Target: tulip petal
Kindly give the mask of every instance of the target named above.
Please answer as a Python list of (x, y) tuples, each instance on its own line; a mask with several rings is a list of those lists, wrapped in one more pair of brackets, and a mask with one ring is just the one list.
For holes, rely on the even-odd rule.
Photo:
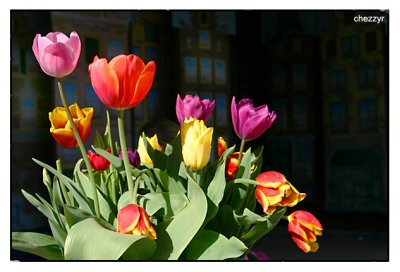
[(182, 99), (181, 99), (179, 94), (177, 94), (176, 105), (176, 112), (177, 118), (179, 123), (182, 124), (184, 122), (183, 107), (183, 103)]
[(96, 94), (103, 104), (110, 108), (115, 109), (120, 109), (119, 104), (117, 99), (118, 95), (119, 83), (117, 76), (113, 69), (107, 63), (106, 59), (96, 59), (97, 55), (94, 62), (89, 65), (89, 71), (90, 75), (91, 83)]
[(225, 140), (221, 137), (219, 137), (218, 140), (218, 157), (219, 159), (222, 155), (227, 149), (227, 144)]
[(71, 32), (70, 37), (65, 43), (67, 45), (71, 47), (74, 52), (75, 58), (73, 62), (74, 63), (73, 65), (75, 68), (77, 64), (80, 56), (81, 50), (81, 42), (79, 37), (77, 33), (74, 31), (75, 32)]
[(156, 68), (155, 62), (154, 61), (150, 61), (145, 67), (140, 76), (139, 80), (138, 80), (136, 85), (134, 97), (132, 101), (130, 106), (133, 107), (140, 103), (145, 98), (151, 87), (152, 86)]
[(140, 217), (139, 208), (137, 205), (133, 204), (129, 204), (123, 208), (121, 208), (117, 216), (118, 225), (117, 230), (117, 232), (124, 233), (128, 233), (134, 230), (139, 221)]
[(231, 113), (232, 123), (236, 134), (240, 137), (239, 130), (239, 121), (238, 117), (237, 106), (235, 100), (235, 96), (233, 96), (231, 104)]
[(67, 129), (62, 128), (58, 129), (50, 129), (50, 131), (54, 139), (62, 146), (66, 148), (70, 148), (75, 147), (77, 146), (77, 142), (71, 129)]
[(62, 43), (57, 42), (57, 43), (48, 46), (44, 49), (44, 53), (41, 57), (41, 66), (44, 72), (49, 75), (55, 77), (60, 78), (71, 73), (75, 67), (72, 65), (75, 59), (75, 55), (72, 49), (68, 46)]

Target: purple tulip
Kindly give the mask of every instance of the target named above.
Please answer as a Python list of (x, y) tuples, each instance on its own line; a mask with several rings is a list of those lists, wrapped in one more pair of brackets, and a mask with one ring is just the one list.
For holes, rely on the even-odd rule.
[(176, 111), (177, 119), (181, 125), (186, 119), (190, 119), (192, 117), (197, 119), (206, 122), (211, 115), (214, 109), (215, 105), (215, 100), (205, 99), (201, 100), (197, 95), (193, 97), (192, 95), (186, 95), (182, 101), (178, 93), (176, 103)]
[(231, 113), (233, 125), (235, 131), (239, 138), (243, 140), (249, 141), (257, 138), (267, 130), (272, 124), (276, 118), (276, 115), (273, 111), (269, 112), (267, 105), (263, 105), (256, 108), (253, 107), (253, 101), (250, 99), (241, 99), (237, 106), (235, 100), (233, 96), (231, 104)]
[[(136, 151), (138, 150), (133, 150), (129, 148), (128, 147), (127, 154), (128, 152), (128, 157), (130, 164), (134, 166), (135, 168), (139, 168), (140, 164), (140, 157), (138, 152)], [(122, 152), (123, 151), (119, 150), (119, 157), (122, 161), (123, 157)]]
[(60, 78), (70, 74), (75, 68), (79, 59), (81, 48), (81, 42), (77, 33), (75, 31), (71, 33), (69, 38), (64, 33), (58, 32), (50, 32), (43, 38), (40, 33), (36, 35), (33, 42), (32, 49), (37, 60), (41, 68), (47, 75)]
[[(260, 251), (251, 250), (248, 254), (249, 254), (255, 257), (256, 259), (261, 260), (269, 260), (269, 258), (263, 251), (259, 250)], [(250, 260), (250, 259), (247, 254), (246, 256), (244, 256), (244, 260)]]

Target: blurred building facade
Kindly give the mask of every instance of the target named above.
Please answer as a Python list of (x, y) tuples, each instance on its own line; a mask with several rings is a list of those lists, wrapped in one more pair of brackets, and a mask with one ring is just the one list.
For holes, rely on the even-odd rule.
[(324, 167), (325, 193), (326, 191), (325, 208), (338, 211), (379, 212), (387, 212), (388, 197), (388, 81), (387, 34), (385, 30), (386, 24), (358, 23), (354, 21), (354, 17), (373, 15), (369, 12), (356, 12), (349, 11), (333, 13), (335, 23), (330, 30), (321, 34), (322, 97), (324, 125), (323, 132), (325, 136), (324, 148), (325, 150)]

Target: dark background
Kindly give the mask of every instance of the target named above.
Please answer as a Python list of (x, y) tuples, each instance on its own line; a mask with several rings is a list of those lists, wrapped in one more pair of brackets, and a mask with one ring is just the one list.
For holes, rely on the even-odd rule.
[[(306, 199), (294, 208), (308, 210), (318, 218), (324, 227), (324, 235), (319, 239), (320, 249), (316, 254), (303, 254), (292, 242), (284, 222), (257, 243), (256, 248), (264, 250), (271, 260), (353, 260), (368, 261), (389, 259), (388, 173), (389, 15), (387, 11), (363, 10), (308, 11), (304, 10), (278, 10), (224, 11), (202, 10), (174, 11), (31, 11), (13, 10), (11, 14), (11, 63), (12, 149), (11, 180), (12, 206), (11, 231), (27, 231), (48, 232), (47, 221), (23, 197), (20, 190), (46, 195), (41, 176), (41, 169), (29, 159), (34, 157), (54, 166), (56, 158), (61, 158), (67, 171), (80, 155), (76, 149), (63, 149), (56, 145), (49, 132), (48, 112), (60, 104), (54, 80), (43, 73), (33, 55), (31, 48), (35, 33), (46, 34), (51, 31), (70, 32), (75, 31), (79, 34), (82, 44), (81, 56), (76, 70), (63, 80), (69, 103), (77, 101), (81, 107), (95, 107), (92, 135), (86, 143), (90, 147), (95, 130), (104, 131), (106, 109), (97, 98), (91, 88), (87, 68), (96, 54), (109, 60), (116, 55), (132, 53), (139, 55), (145, 62), (156, 60), (157, 68), (154, 84), (146, 99), (136, 109), (126, 112), (128, 145), (136, 148), (139, 131), (155, 131), (167, 142), (176, 127), (175, 104), (176, 94), (197, 94), (204, 98), (216, 98), (216, 109), (208, 125), (215, 127), (213, 150), (215, 158), (217, 136), (223, 136), (230, 146), (239, 143), (231, 127), (230, 106), (232, 96), (253, 98), (256, 107), (266, 103), (278, 116), (273, 126), (257, 140), (249, 143), (246, 147), (264, 145), (264, 169), (280, 171), (299, 191), (307, 193)], [(359, 16), (384, 16), (383, 23), (354, 22)], [(10, 259), (29, 260), (40, 260), (34, 256), (12, 251)], [(112, 129), (116, 137), (116, 121)], [(157, 131), (162, 126), (170, 128)]]

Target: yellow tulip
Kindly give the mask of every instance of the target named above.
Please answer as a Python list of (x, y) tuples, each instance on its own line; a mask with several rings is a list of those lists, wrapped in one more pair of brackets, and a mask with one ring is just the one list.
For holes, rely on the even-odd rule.
[(185, 120), (181, 127), (181, 133), (182, 153), (185, 165), (190, 166), (192, 170), (197, 170), (202, 168), (206, 166), (210, 158), (211, 147), (213, 128), (207, 128), (205, 125), (203, 120), (199, 120), (192, 118), (189, 120)]
[[(153, 165), (153, 163), (147, 152), (146, 148), (144, 144), (142, 136), (139, 137), (138, 147), (137, 151), (138, 151), (140, 158), (141, 163), (145, 163), (149, 165)], [(162, 151), (162, 147), (159, 144), (157, 135), (155, 134), (152, 138), (146, 137), (146, 138), (149, 143), (155, 150)]]

